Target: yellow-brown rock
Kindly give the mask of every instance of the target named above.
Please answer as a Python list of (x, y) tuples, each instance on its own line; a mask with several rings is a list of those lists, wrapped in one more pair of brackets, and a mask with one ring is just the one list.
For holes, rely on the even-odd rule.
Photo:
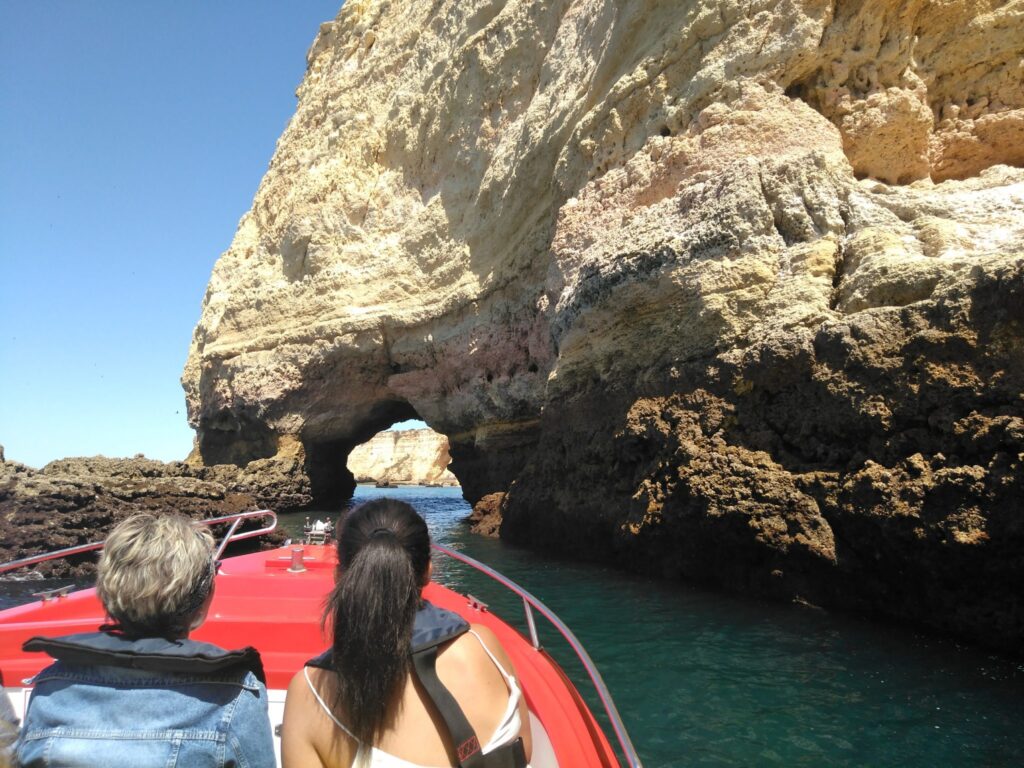
[(348, 456), (347, 467), (358, 482), (381, 482), (422, 485), (458, 485), (457, 479), (447, 468), (450, 461), (447, 438), (429, 429), (382, 431), (370, 440), (354, 448)]
[[(504, 537), (726, 586), (879, 612), (1006, 644), (1024, 637), (1023, 599), (993, 585), (1019, 583), (1024, 572), (1020, 474), (1024, 328), (1024, 2), (987, 0), (748, 3), (659, 0), (583, 0), (408, 3), (350, 0), (312, 43), (297, 108), (233, 242), (214, 268), (183, 379), (202, 462), (299, 461), (315, 502), (329, 505), (351, 493), (345, 459), (351, 448), (398, 420), (419, 417), (451, 440), (452, 468), (470, 501), (504, 490)], [(914, 514), (888, 514), (885, 499), (897, 499)], [(914, 475), (917, 455), (931, 470)]]
[(506, 494), (502, 492), (496, 492), (482, 497), (474, 504), (472, 512), (467, 519), (471, 532), (491, 538), (498, 538), (503, 517), (503, 505)]

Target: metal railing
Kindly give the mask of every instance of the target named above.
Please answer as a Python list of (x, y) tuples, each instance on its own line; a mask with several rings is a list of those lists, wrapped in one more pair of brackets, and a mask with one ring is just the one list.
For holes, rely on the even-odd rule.
[(613, 700), (599, 671), (582, 644), (563, 621), (537, 598), (520, 586), (497, 571), (474, 559), (438, 544), (431, 544), (433, 549), (467, 565), (497, 582), (522, 599), (531, 643), (536, 650), (541, 649), (533, 613), (534, 609), (550, 622), (566, 641), (582, 664), (594, 687), (598, 697), (608, 717), (622, 752), (629, 766), (636, 768), (641, 768), (642, 764), (627, 732)]
[[(580, 641), (558, 616), (529, 592), (497, 571), (474, 559), (437, 544), (431, 544), (434, 550), (463, 563), (494, 580), (522, 599), (531, 645), (537, 650), (541, 649), (533, 611), (539, 612), (564, 638), (583, 666), (608, 717), (624, 757), (631, 768), (642, 768), (642, 764), (627, 732), (613, 700), (599, 671)], [(230, 527), (216, 550), (215, 559), (219, 560), (229, 543), (261, 536), (277, 528), (277, 516), (273, 511), (264, 509), (196, 521), (207, 526), (230, 523)], [(105, 540), (71, 547), (0, 564), (0, 574), (51, 560), (103, 549)], [(268, 516), (271, 523), (255, 530), (238, 533), (237, 529), (244, 520)]]
[[(232, 542), (257, 537), (273, 531), (277, 528), (277, 516), (273, 511), (264, 509), (245, 512), (214, 518), (200, 520), (195, 522), (208, 526), (230, 523), (231, 525), (227, 533), (221, 541), (216, 551), (215, 559), (219, 560), (227, 545)], [(106, 541), (100, 541), (57, 550), (12, 561), (0, 565), (0, 574), (47, 561), (103, 549)], [(237, 533), (237, 529), (244, 520), (269, 516), (270, 523), (256, 530)]]

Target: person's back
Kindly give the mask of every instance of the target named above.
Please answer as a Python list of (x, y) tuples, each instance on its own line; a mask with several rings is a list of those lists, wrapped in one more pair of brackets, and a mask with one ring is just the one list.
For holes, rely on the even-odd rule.
[[(493, 633), (485, 627), (473, 625), (470, 631), (451, 641), (439, 650), (437, 661), (437, 676), (462, 706), (464, 714), (475, 732), (483, 736), (482, 752), (522, 735), (525, 713), (521, 709), (521, 694), (513, 677), (514, 693), (502, 670), (511, 670), (511, 664)], [(369, 765), (378, 768), (395, 765), (438, 766), (457, 765), (456, 747), (447, 731), (439, 727), (435, 707), (414, 677), (410, 676), (404, 684), (385, 729), (374, 744)], [(361, 744), (346, 729), (347, 714), (339, 711), (333, 719), (325, 704), (338, 699), (336, 676), (331, 671), (307, 667), (306, 672), (296, 676), (288, 690), (288, 707), (299, 708), (306, 716), (293, 718), (292, 738), (301, 728), (301, 739), (309, 744), (326, 768), (349, 768), (354, 762)], [(285, 766), (306, 764), (296, 753), (289, 762), (286, 752)]]
[(274, 765), (273, 750), (268, 730), (246, 725), (267, 719), (267, 692), (252, 672), (236, 666), (214, 675), (150, 671), (104, 665), (80, 665), (57, 661), (38, 674), (17, 753), (21, 767), (94, 765), (109, 768), (136, 768), (140, 766), (215, 766)]
[(36, 676), (17, 747), (17, 761), (24, 768), (39, 766), (238, 766), (273, 768), (275, 762), (262, 665), (255, 649), (224, 650), (218, 646), (189, 639), (190, 632), (202, 624), (213, 599), (216, 571), (212, 536), (183, 517), (141, 514), (119, 523), (108, 537), (98, 568), (97, 593), (113, 623), (96, 631), (54, 638), (32, 638), (23, 645), (25, 651), (47, 653), (56, 660)]
[(0, 768), (9, 768), (13, 763), (14, 746), (18, 736), (18, 720), (15, 714), (12, 703), (3, 687), (4, 683), (2, 670), (0, 670)]
[(340, 531), (338, 581), (326, 611), (334, 632), (331, 650), (311, 661), (294, 677), (288, 691), (282, 734), (282, 757), (285, 768), (370, 766), (380, 768), (459, 765), (473, 756), (485, 765), (526, 766), (531, 749), (529, 715), (511, 663), (496, 637), (486, 627), (468, 625), (460, 617), (421, 601), (421, 590), (430, 577), (429, 535), (422, 519), (407, 504), (385, 499), (367, 503), (350, 514)]

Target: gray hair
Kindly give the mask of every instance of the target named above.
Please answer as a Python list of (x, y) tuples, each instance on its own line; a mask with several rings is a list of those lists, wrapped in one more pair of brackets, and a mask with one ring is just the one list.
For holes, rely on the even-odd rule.
[(108, 536), (98, 567), (97, 593), (111, 619), (127, 633), (140, 636), (177, 636), (188, 631), (191, 622), (210, 593), (215, 569), (213, 558), (214, 539), (209, 530), (195, 525), (190, 519), (178, 514), (158, 515), (143, 513), (126, 519), (117, 525)]

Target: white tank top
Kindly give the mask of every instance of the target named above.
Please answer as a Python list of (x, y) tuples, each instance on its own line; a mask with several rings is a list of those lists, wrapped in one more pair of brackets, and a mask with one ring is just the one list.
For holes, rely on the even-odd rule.
[[(519, 709), (522, 693), (514, 676), (507, 673), (487, 646), (473, 629), (467, 632), (475, 637), (501, 674), (509, 689), (509, 698), (505, 712), (490, 739), (482, 747), (482, 752), (486, 754), (500, 747), (515, 741), (519, 736), (521, 728)], [(371, 768), (442, 768), (422, 765), (405, 760), (359, 741), (344, 724), (339, 721), (317, 691), (308, 673), (308, 667), (304, 667), (304, 676), (311, 691), (324, 711), (338, 727), (359, 744), (358, 749), (353, 765), (364, 766)]]

